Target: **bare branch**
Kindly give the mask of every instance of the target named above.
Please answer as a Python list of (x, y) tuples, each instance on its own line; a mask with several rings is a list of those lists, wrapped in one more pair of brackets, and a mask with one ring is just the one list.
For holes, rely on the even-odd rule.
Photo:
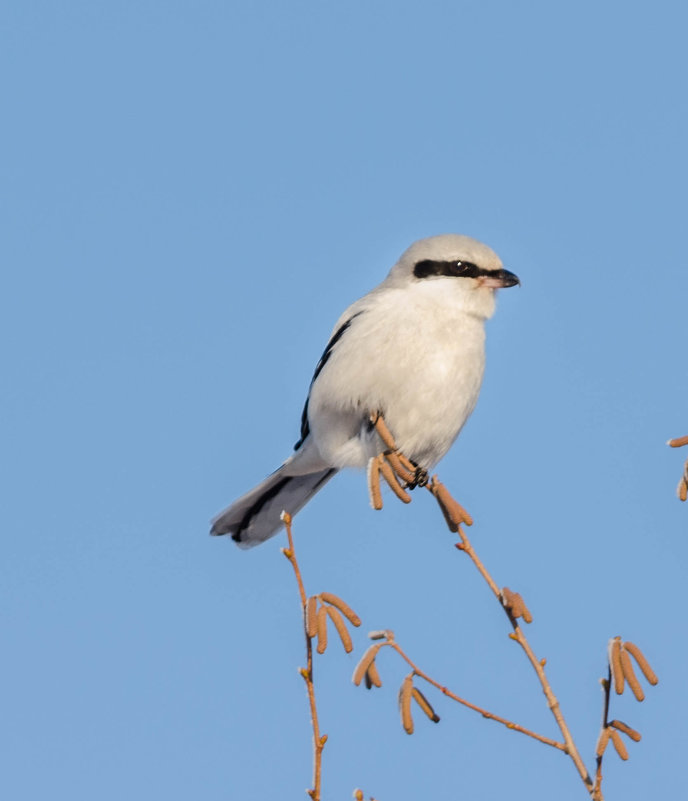
[[(456, 529), (461, 541), (455, 546), (468, 555), (488, 585), (506, 613), (513, 628), (511, 638), (518, 642), (537, 675), (551, 711), (564, 738), (564, 750), (571, 758), (581, 778), (591, 795), (594, 789), (593, 782), (580, 755), (561, 711), (559, 702), (552, 690), (544, 670), (544, 660), (538, 660), (531, 647), (517, 620), (508, 607), (504, 605), (502, 593), (494, 580), (478, 557), (462, 527), (459, 523)], [(446, 507), (448, 491), (434, 476), (432, 482), (427, 487), (438, 500), (447, 519)]]
[[(312, 639), (309, 630), (313, 625), (319, 635), (319, 613), (314, 615), (315, 607), (309, 603), (295, 552), (291, 524), (291, 517), (288, 513), (282, 512), (282, 519), (285, 525), (288, 541), (288, 548), (282, 550), (292, 566), (297, 583), (304, 617), (304, 631), (306, 642), (306, 649), (307, 667), (301, 669), (300, 673), (306, 684), (309, 703), (313, 735), (314, 762), (313, 775), (313, 787), (307, 791), (312, 801), (321, 801), (322, 765), (322, 753), (328, 735), (321, 735), (317, 711), (313, 673), (313, 656)], [(309, 606), (308, 611), (311, 615), (307, 615), (307, 605)]]

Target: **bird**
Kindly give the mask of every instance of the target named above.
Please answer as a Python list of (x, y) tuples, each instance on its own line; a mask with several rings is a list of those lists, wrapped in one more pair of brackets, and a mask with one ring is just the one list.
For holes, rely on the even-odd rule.
[(418, 240), (405, 250), (382, 283), (348, 307), (336, 323), (314, 373), (301, 418), (300, 434), (292, 455), (274, 472), (215, 517), (211, 524), (211, 535), (229, 534), (240, 548), (250, 548), (265, 541), (281, 529), (283, 510), (293, 516), (343, 468), (364, 468), (385, 449), (371, 421), (371, 415), (382, 415), (400, 451), (421, 471), (428, 471), (440, 461), (456, 439), (477, 402), (484, 371), (484, 322), (494, 314), (496, 290), (521, 284), (518, 277), (504, 268), (498, 255), (484, 243), (462, 234), (441, 234)]

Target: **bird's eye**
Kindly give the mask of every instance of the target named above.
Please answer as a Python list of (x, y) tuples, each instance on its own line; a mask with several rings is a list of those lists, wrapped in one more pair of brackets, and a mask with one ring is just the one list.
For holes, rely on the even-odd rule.
[(453, 274), (459, 277), (477, 277), (480, 273), (479, 268), (474, 264), (470, 262), (458, 260), (453, 264)]
[(480, 269), (473, 263), (459, 260), (450, 261), (421, 260), (414, 267), (413, 273), (416, 278), (423, 279), (431, 276), (466, 277), (473, 278), (478, 277), (481, 273)]

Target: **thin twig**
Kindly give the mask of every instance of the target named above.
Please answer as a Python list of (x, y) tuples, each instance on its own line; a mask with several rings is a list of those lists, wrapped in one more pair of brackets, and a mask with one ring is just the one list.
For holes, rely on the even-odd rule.
[[(601, 733), (605, 731), (609, 725), (608, 720), (610, 700), (610, 693), (612, 680), (611, 665), (609, 665), (607, 679), (601, 679), (601, 683), (603, 688), (603, 707)], [(604, 752), (596, 755), (596, 770), (595, 781), (592, 794), (593, 801), (600, 801), (603, 797), (601, 792), (602, 774), (602, 764)]]
[(298, 586), (304, 619), (304, 631), (306, 643), (307, 666), (299, 670), (306, 683), (309, 702), (313, 734), (314, 757), (313, 780), (313, 788), (307, 791), (313, 801), (321, 801), (322, 759), (322, 753), (328, 735), (321, 735), (319, 726), (313, 677), (313, 652), (311, 639), (306, 629), (305, 617), (307, 597), (298, 562), (296, 558), (291, 525), (291, 516), (285, 512), (282, 516), (288, 539), (288, 548), (281, 550), (292, 565)]
[[(552, 690), (544, 670), (543, 663), (537, 659), (521, 627), (508, 609), (502, 603), (501, 591), (475, 552), (462, 526), (456, 526), (461, 541), (455, 545), (460, 550), (466, 553), (471, 559), (485, 580), (508, 617), (513, 629), (511, 636), (522, 648), (537, 675), (551, 711), (563, 736), (565, 745), (564, 750), (571, 758), (588, 792), (592, 795), (594, 787), (593, 782), (577, 749), (574, 741), (561, 711), (559, 702)], [(428, 489), (437, 497), (439, 483), (434, 477)], [(602, 801), (601, 793), (596, 801)]]
[[(450, 529), (458, 533), (461, 541), (455, 545), (470, 557), (507, 615), (513, 629), (511, 636), (521, 647), (537, 675), (551, 711), (564, 738), (564, 750), (571, 758), (588, 792), (592, 795), (594, 788), (593, 782), (578, 751), (572, 736), (561, 711), (559, 702), (552, 690), (544, 670), (544, 661), (538, 660), (511, 609), (504, 605), (501, 591), (475, 552), (462, 527), (463, 522), (470, 525), (472, 521), (462, 508), (439, 481), (434, 476), (432, 481), (424, 485), (438, 501)], [(385, 445), (401, 457), (393, 436), (385, 424), (381, 414), (371, 416), (372, 422)], [(600, 791), (598, 801), (603, 801)]]
[(472, 710), (477, 712), (483, 717), (501, 723), (509, 729), (522, 733), (556, 749), (566, 751), (566, 747), (563, 743), (548, 738), (500, 716), (494, 714), (460, 697), (421, 670), (406, 654), (396, 641), (390, 639), (382, 645), (388, 645), (393, 648), (412, 669), (413, 673), (433, 686), (446, 696)]

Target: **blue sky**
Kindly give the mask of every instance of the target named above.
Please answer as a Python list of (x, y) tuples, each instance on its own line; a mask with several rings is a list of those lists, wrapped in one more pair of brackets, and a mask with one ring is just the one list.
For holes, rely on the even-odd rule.
[[(249, 553), (207, 535), (209, 518), (290, 454), (311, 372), (342, 309), (381, 280), (406, 245), (421, 236), (456, 230), (489, 242), (524, 285), (503, 295), (488, 329), (487, 373), (477, 410), (437, 472), (476, 518), (471, 539), (499, 583), (523, 593), (535, 617), (529, 634), (590, 768), (599, 724), (606, 641), (616, 633), (642, 646), (661, 678), (644, 703), (614, 698), (612, 714), (643, 732), (627, 764), (610, 755), (604, 765), (607, 798), (677, 797), (684, 787), (687, 646), (684, 619), (688, 510), (673, 494), (685, 455), (665, 447), (667, 438), (687, 434), (685, 189), (686, 183), (685, 4), (659, 3), (355, 2), (81, 2), (59, 3), (7, 2), (0, 12), (2, 265), (0, 331), (3, 347), (1, 415), (4, 552), (1, 562), (2, 796), (13, 799), (304, 799), (311, 772), (310, 729), (299, 667), (304, 657), (296, 586), (280, 550), (284, 535)], [(461, 695), (549, 736), (557, 736), (536, 680), (507, 634), (507, 622), (424, 494), (404, 508), (389, 497), (382, 513), (369, 510), (362, 474), (334, 480), (295, 521), (295, 536), (308, 591), (339, 593), (364, 619), (350, 657), (334, 641), (316, 665), (322, 728), (330, 736), (324, 754), (324, 799), (348, 798), (356, 786), (379, 799), (580, 799), (586, 794), (567, 758), (429, 694), (443, 720), (437, 727), (419, 719), (413, 738), (401, 730), (395, 699), (405, 668), (388, 653), (380, 664), (384, 687), (370, 694), (349, 681), (370, 629), (391, 628), (417, 664)]]

